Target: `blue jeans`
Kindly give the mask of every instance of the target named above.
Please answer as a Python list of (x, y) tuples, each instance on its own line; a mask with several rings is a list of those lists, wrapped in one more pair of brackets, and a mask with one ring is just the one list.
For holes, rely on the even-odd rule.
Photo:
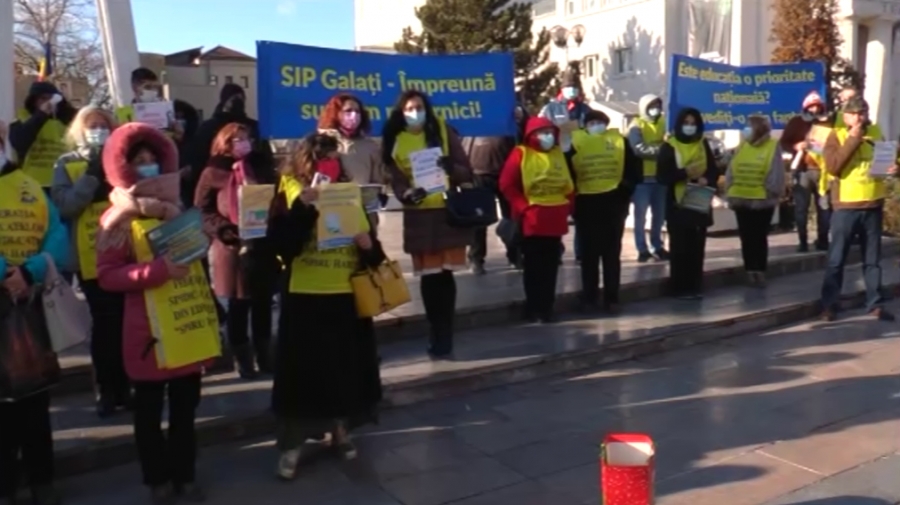
[(873, 209), (837, 209), (832, 212), (831, 223), (831, 242), (828, 254), (828, 260), (822, 290), (822, 310), (837, 310), (842, 288), (844, 268), (854, 235), (859, 234), (861, 254), (863, 259), (864, 278), (866, 290), (866, 308), (870, 311), (880, 306), (883, 301), (881, 293), (881, 238), (883, 211), (880, 207)]
[[(666, 186), (656, 183), (642, 183), (637, 185), (633, 195), (634, 213), (634, 219), (633, 223), (635, 247), (639, 254), (657, 253), (665, 249), (661, 235), (662, 227), (665, 221), (666, 193)], [(648, 209), (652, 212), (652, 217), (650, 235), (650, 245), (653, 250), (648, 250), (646, 239), (646, 216)]]

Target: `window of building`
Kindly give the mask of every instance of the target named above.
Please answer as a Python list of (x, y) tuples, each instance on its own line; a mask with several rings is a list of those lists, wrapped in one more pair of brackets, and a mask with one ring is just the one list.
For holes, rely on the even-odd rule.
[(577, 3), (576, 0), (568, 0), (567, 3), (567, 14), (570, 15), (574, 15), (576, 12)]
[(210, 75), (209, 78), (209, 85), (213, 86), (217, 86), (218, 84), (218, 76), (214, 75)]
[(250, 87), (249, 77), (247, 76), (241, 76), (241, 83), (244, 88), (247, 89)]
[(588, 78), (594, 78), (599, 77), (600, 72), (599, 63), (599, 55), (589, 55), (584, 58), (582, 62), (582, 69), (583, 77)]
[(540, 16), (554, 14), (556, 13), (556, 0), (537, 0), (532, 3), (534, 17), (535, 16)]
[(614, 50), (613, 55), (613, 64), (616, 74), (624, 74), (634, 71), (633, 60), (633, 48), (629, 47), (621, 47)]
[(225, 79), (225, 83), (227, 84), (231, 84), (235, 81), (234, 80), (233, 76), (226, 76)]
[(589, 12), (594, 10), (598, 8), (599, 4), (599, 0), (583, 0), (582, 10), (586, 12)]

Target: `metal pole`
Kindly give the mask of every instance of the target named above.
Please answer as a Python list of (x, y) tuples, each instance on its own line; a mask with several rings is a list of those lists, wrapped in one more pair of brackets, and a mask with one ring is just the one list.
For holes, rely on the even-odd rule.
[(140, 66), (140, 62), (130, 0), (96, 0), (99, 27), (103, 40), (105, 65), (113, 101), (116, 106), (128, 105), (132, 100), (133, 96), (130, 83), (130, 75), (133, 70)]
[(12, 1), (0, 1), (0, 120), (8, 124), (15, 119), (15, 82), (14, 59), (14, 11)]

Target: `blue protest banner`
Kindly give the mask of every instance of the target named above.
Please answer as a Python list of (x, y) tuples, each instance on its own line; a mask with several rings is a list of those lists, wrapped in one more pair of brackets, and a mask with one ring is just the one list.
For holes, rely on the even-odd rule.
[(671, 131), (673, 122), (679, 110), (685, 107), (694, 107), (702, 113), (707, 131), (735, 129), (743, 129), (750, 115), (764, 115), (769, 117), (773, 129), (781, 129), (791, 117), (799, 113), (804, 98), (813, 90), (826, 97), (826, 85), (824, 77), (824, 64), (817, 62), (747, 66), (739, 67), (676, 54), (672, 56), (669, 74), (667, 116), (667, 130)]
[(278, 139), (300, 138), (314, 130), (321, 111), (330, 98), (340, 92), (353, 93), (365, 106), (372, 122), (372, 136), (379, 136), (383, 125), (400, 93), (409, 89), (417, 89), (428, 94), (437, 112), (463, 136), (491, 136), (514, 135), (516, 130), (514, 119), (515, 95), (512, 53), (419, 56), (382, 54), (320, 48), (259, 40), (257, 44), (258, 102), (261, 137)]

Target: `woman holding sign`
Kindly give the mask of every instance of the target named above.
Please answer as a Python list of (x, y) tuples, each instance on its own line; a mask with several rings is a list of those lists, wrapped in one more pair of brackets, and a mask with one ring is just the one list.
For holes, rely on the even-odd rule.
[(473, 173), (459, 137), (435, 113), (426, 95), (420, 91), (409, 90), (402, 93), (384, 126), (382, 137), (382, 159), (387, 167), (394, 194), (404, 205), (403, 216), (404, 221), (403, 250), (411, 255), (415, 274), (421, 276), (420, 286), (422, 298), (430, 328), (430, 344), (428, 352), (433, 359), (446, 359), (451, 357), (453, 348), (453, 328), (456, 300), (456, 286), (453, 271), (465, 269), (467, 264), (467, 248), (474, 234), (471, 229), (450, 227), (443, 193), (453, 185), (472, 184)]
[(122, 325), (123, 299), (121, 293), (110, 293), (100, 288), (97, 281), (96, 235), (100, 217), (110, 205), (108, 196), (112, 189), (104, 174), (101, 157), (103, 147), (116, 124), (112, 114), (98, 107), (88, 106), (80, 110), (70, 125), (67, 139), (73, 150), (60, 157), (55, 166), (51, 195), (70, 231), (73, 255), (70, 271), (77, 272), (79, 284), (88, 302), (94, 322), (91, 335), (90, 352), (99, 394), (96, 411), (101, 418), (113, 415), (118, 408), (130, 408), (131, 389), (122, 360)]
[[(270, 344), (272, 331), (272, 311), (271, 296), (280, 269), (269, 239), (265, 235), (265, 215), (274, 194), (275, 174), (269, 166), (258, 166), (248, 156), (252, 149), (249, 127), (238, 123), (230, 123), (222, 128), (214, 139), (208, 166), (200, 175), (195, 193), (194, 205), (202, 212), (205, 233), (212, 238), (210, 257), (213, 268), (213, 285), (216, 295), (228, 300), (226, 323), (229, 345), (236, 358), (241, 378), (252, 379), (258, 376), (253, 357), (260, 373), (271, 374)], [(263, 224), (260, 233), (255, 233), (247, 219), (240, 219), (253, 211), (254, 203), (257, 210), (262, 203), (263, 219), (253, 221)], [(252, 323), (252, 349), (247, 325)], [(261, 192), (261, 198), (252, 199), (254, 191)]]
[(718, 173), (714, 156), (704, 134), (704, 125), (700, 112), (693, 108), (683, 108), (676, 116), (672, 134), (660, 148), (657, 164), (657, 177), (659, 182), (667, 186), (667, 205), (666, 218), (670, 244), (670, 287), (673, 295), (683, 299), (697, 300), (701, 298), (707, 228), (713, 224), (711, 205), (717, 182)]
[[(350, 93), (339, 93), (330, 99), (323, 109), (318, 125), (318, 132), (333, 137), (337, 140), (341, 163), (345, 172), (352, 181), (360, 185), (383, 186), (385, 182), (385, 170), (379, 144), (369, 136), (371, 125), (368, 112), (361, 101)], [(380, 200), (375, 200), (366, 205), (370, 220), (377, 225)]]
[[(195, 413), (201, 395), (201, 372), (220, 351), (216, 310), (204, 270), (199, 259), (187, 264), (178, 264), (168, 255), (155, 255), (151, 243), (156, 227), (181, 217), (177, 147), (164, 133), (144, 124), (130, 123), (115, 129), (103, 150), (103, 169), (112, 189), (109, 196), (111, 206), (102, 216), (97, 237), (99, 286), (105, 291), (124, 293), (123, 353), (126, 371), (134, 386), (134, 433), (145, 484), (150, 487), (153, 502), (168, 503), (177, 494), (191, 501), (201, 501), (205, 495), (195, 481), (196, 440), (195, 433)], [(169, 417), (168, 437), (163, 436), (161, 419), (167, 396)], [(188, 230), (189, 236), (205, 238), (198, 224), (195, 230)]]
[[(281, 453), (277, 473), (283, 479), (294, 478), (306, 439), (330, 432), (336, 448), (345, 459), (352, 459), (357, 455), (348, 433), (355, 427), (375, 419), (375, 410), (382, 397), (379, 363), (372, 319), (358, 316), (350, 276), (361, 268), (379, 266), (386, 258), (367, 219), (359, 198), (359, 190), (340, 165), (337, 141), (331, 136), (315, 134), (306, 138), (285, 168), (270, 214), (268, 233), (287, 268), (288, 281), (282, 296), (272, 405), (277, 418), (277, 446)], [(336, 206), (336, 196), (349, 195)]]
[(768, 236), (775, 208), (779, 205), (785, 186), (785, 172), (781, 149), (777, 141), (771, 137), (771, 128), (768, 118), (764, 116), (750, 116), (742, 133), (743, 139), (730, 163), (726, 173), (726, 190), (729, 206), (735, 212), (741, 244), (743, 262), (749, 284), (754, 287), (764, 287), (768, 260)]

